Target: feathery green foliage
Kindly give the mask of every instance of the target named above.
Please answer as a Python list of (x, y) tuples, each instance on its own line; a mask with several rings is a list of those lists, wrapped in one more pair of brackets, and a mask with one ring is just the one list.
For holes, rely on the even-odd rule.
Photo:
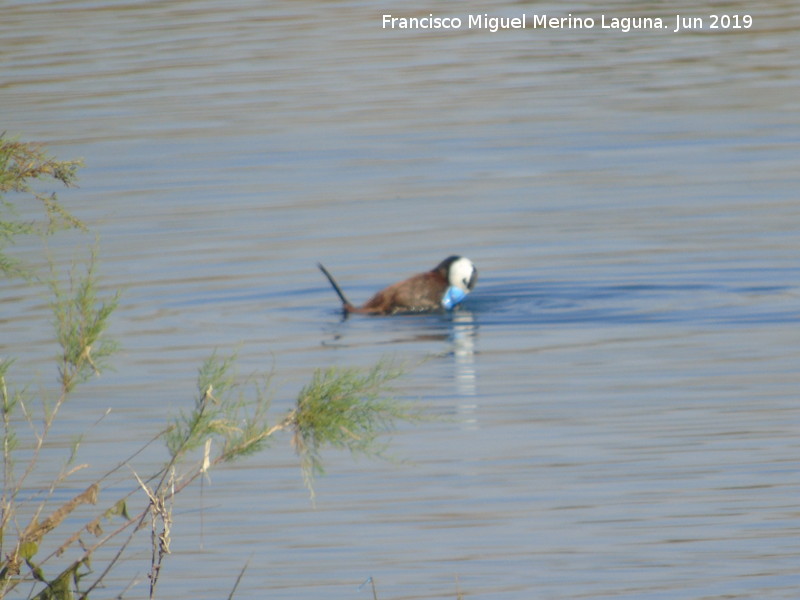
[[(48, 235), (62, 229), (73, 228), (86, 230), (85, 225), (62, 206), (55, 193), (46, 194), (35, 191), (31, 183), (35, 180), (50, 179), (55, 180), (68, 187), (74, 186), (77, 178), (77, 170), (82, 164), (81, 160), (59, 161), (47, 155), (39, 144), (19, 142), (17, 139), (6, 137), (4, 133), (0, 135), (0, 272), (6, 277), (30, 277), (32, 274), (29, 268), (18, 260), (7, 255), (4, 250), (13, 243), (17, 236), (31, 234)], [(17, 202), (26, 201), (29, 197), (40, 203), (44, 209), (45, 220), (39, 222), (20, 220), (18, 206), (2, 196), (8, 192), (19, 194)]]
[[(101, 295), (93, 251), (83, 270), (73, 267), (63, 283), (53, 267), (45, 286), (50, 291), (60, 387), (53, 398), (8, 386), (13, 358), (0, 357), (0, 407), (2, 414), (3, 481), (0, 496), (0, 599), (25, 587), (29, 597), (45, 600), (87, 599), (121, 560), (135, 550), (129, 549), (142, 528), (150, 531), (150, 598), (155, 598), (156, 585), (169, 552), (173, 506), (177, 495), (213, 468), (265, 449), (278, 432), (288, 432), (299, 456), (305, 482), (313, 499), (313, 477), (323, 472), (322, 451), (328, 447), (347, 449), (355, 455), (381, 456), (385, 446), (378, 438), (400, 420), (418, 420), (422, 414), (411, 406), (386, 397), (390, 385), (403, 371), (383, 362), (368, 370), (336, 369), (315, 372), (311, 382), (301, 389), (294, 408), (274, 424), (268, 419), (270, 374), (240, 380), (234, 371), (235, 357), (212, 356), (199, 368), (194, 403), (141, 448), (163, 439), (169, 452), (163, 464), (143, 478), (133, 471), (128, 492), (118, 493), (119, 482), (107, 488), (107, 478), (129, 467), (133, 456), (114, 467), (68, 501), (56, 501), (56, 493), (82, 465), (74, 465), (81, 438), (67, 448), (63, 467), (51, 480), (36, 481), (40, 457), (60, 410), (76, 395), (79, 385), (104, 370), (117, 347), (107, 336), (109, 320), (119, 303), (119, 294)], [(43, 197), (33, 192), (29, 181), (47, 177), (73, 186), (79, 161), (57, 161), (47, 156), (38, 145), (20, 143), (0, 135), (0, 270), (7, 275), (22, 275), (35, 284), (42, 283), (25, 267), (2, 253), (18, 234), (46, 235), (61, 227), (84, 227), (58, 203), (54, 195)], [(32, 194), (44, 204), (47, 224), (15, 221), (15, 206), (1, 197), (5, 192)], [(97, 549), (114, 545), (115, 552), (109, 560), (93, 562)], [(78, 521), (79, 509), (100, 503), (87, 522)], [(20, 446), (24, 446), (25, 458), (18, 467), (14, 459)], [(23, 435), (18, 436), (14, 424), (24, 423)], [(48, 556), (39, 548), (57, 546)], [(192, 460), (192, 454), (202, 449), (200, 460)], [(38, 491), (23, 497), (22, 490)], [(109, 532), (103, 532), (108, 523), (114, 523)]]
[(313, 498), (313, 477), (324, 472), (322, 452), (326, 447), (348, 449), (350, 453), (380, 458), (386, 445), (378, 440), (381, 434), (391, 431), (398, 421), (418, 421), (424, 417), (418, 407), (386, 397), (392, 382), (402, 375), (403, 370), (381, 361), (367, 371), (353, 368), (317, 370), (309, 383), (298, 394), (295, 408), (272, 426), (267, 416), (270, 403), (261, 386), (256, 385), (252, 396), (247, 397), (231, 371), (234, 357), (222, 358), (215, 353), (200, 368), (198, 376), (198, 397), (191, 412), (181, 412), (165, 435), (165, 441), (172, 457), (176, 459), (213, 440), (218, 450), (213, 455), (207, 450), (204, 459), (205, 468), (247, 456), (265, 447), (271, 436), (280, 431), (291, 431), (293, 445), (300, 458), (304, 480)]
[(77, 170), (82, 164), (82, 160), (59, 161), (47, 155), (40, 144), (19, 142), (16, 138), (7, 138), (4, 133), (0, 135), (0, 194), (10, 191), (27, 192), (31, 190), (29, 181), (45, 177), (49, 177), (60, 181), (67, 186), (73, 186), (77, 178)]
[(270, 428), (266, 414), (270, 404), (260, 385), (255, 385), (255, 396), (250, 398), (246, 396), (233, 371), (235, 356), (220, 358), (216, 352), (200, 367), (198, 374), (198, 396), (192, 411), (180, 413), (164, 436), (167, 447), (174, 461), (210, 440), (216, 440), (220, 450), (213, 460), (207, 455), (206, 460), (211, 464), (231, 461), (253, 453), (263, 448), (270, 433)]
[(59, 369), (61, 384), (66, 392), (71, 392), (75, 385), (100, 372), (100, 367), (105, 367), (107, 358), (115, 352), (117, 344), (101, 336), (108, 325), (108, 319), (119, 303), (119, 293), (103, 300), (98, 299), (97, 292), (98, 285), (95, 270), (95, 256), (93, 252), (85, 274), (81, 277), (71, 273), (68, 290), (62, 289), (55, 276), (52, 277), (50, 285), (54, 300), (51, 305), (54, 314), (57, 340), (61, 348), (60, 365)]
[(373, 457), (381, 455), (385, 447), (377, 439), (381, 434), (393, 430), (397, 421), (416, 421), (422, 419), (422, 413), (414, 406), (386, 397), (387, 392), (391, 391), (390, 384), (404, 372), (383, 361), (365, 371), (353, 368), (317, 370), (312, 379), (299, 393), (295, 410), (290, 416), (292, 428), (294, 432), (293, 443), (300, 458), (306, 484), (313, 495), (313, 476), (324, 473), (321, 451), (327, 446), (348, 450), (354, 454)]

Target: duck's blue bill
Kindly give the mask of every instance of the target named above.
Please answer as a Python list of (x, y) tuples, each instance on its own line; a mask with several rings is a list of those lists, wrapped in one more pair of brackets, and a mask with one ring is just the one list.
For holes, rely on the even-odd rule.
[(447, 310), (451, 310), (465, 298), (468, 292), (465, 291), (455, 286), (450, 286), (445, 293), (441, 302), (443, 307)]

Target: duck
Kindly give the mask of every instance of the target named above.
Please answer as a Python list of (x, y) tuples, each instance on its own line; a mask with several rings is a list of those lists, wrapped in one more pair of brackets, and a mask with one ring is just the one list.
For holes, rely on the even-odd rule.
[(373, 315), (392, 315), (406, 313), (416, 313), (453, 310), (471, 292), (477, 281), (477, 269), (468, 258), (456, 255), (452, 255), (442, 261), (435, 267), (429, 271), (417, 274), (397, 283), (391, 285), (376, 293), (362, 306), (356, 306), (349, 301), (334, 278), (322, 264), (318, 263), (319, 268), (329, 281), (342, 303), (345, 316), (351, 313)]

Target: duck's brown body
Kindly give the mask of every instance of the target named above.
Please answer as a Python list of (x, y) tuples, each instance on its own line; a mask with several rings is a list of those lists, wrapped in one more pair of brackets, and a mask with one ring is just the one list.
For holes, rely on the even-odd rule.
[(441, 309), (441, 300), (448, 287), (448, 282), (446, 276), (439, 268), (413, 276), (401, 282), (396, 283), (378, 292), (361, 307), (351, 307), (346, 310), (350, 312), (360, 313), (391, 314), (402, 312), (415, 312), (432, 311)]
[[(394, 284), (378, 292), (360, 307), (351, 304), (346, 298), (336, 282), (323, 265), (319, 264), (320, 268), (329, 280), (342, 301), (345, 313), (388, 315), (401, 313), (424, 312), (442, 310), (442, 299), (451, 284), (449, 280), (450, 265), (461, 257), (449, 257), (430, 271), (415, 275), (403, 281)], [(470, 289), (478, 275), (474, 275), (469, 283)]]

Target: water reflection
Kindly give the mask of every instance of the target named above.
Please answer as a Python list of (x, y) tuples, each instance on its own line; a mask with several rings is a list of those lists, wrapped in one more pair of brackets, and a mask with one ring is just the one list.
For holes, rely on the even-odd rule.
[(461, 310), (453, 313), (451, 340), (453, 348), (455, 390), (459, 397), (457, 408), (460, 422), (465, 429), (475, 429), (478, 425), (476, 414), (477, 402), (468, 399), (475, 397), (477, 393), (477, 379), (475, 365), (475, 345), (478, 329), (473, 313), (467, 310)]
[[(475, 349), (478, 332), (478, 327), (474, 313), (468, 309), (460, 308), (449, 314), (401, 315), (391, 317), (355, 316), (344, 315), (336, 324), (328, 327), (327, 339), (322, 340), (322, 346), (343, 349), (377, 345), (422, 344), (439, 343), (442, 351), (434, 351), (434, 355), (452, 360), (453, 370), (453, 393), (459, 397), (458, 411), (464, 415), (460, 422), (474, 423), (475, 404), (465, 403), (463, 398), (477, 396), (477, 376), (475, 366)], [(371, 334), (365, 338), (359, 335), (366, 327)]]
[(451, 339), (453, 346), (456, 388), (459, 394), (472, 396), (476, 395), (476, 375), (474, 362), (475, 354), (475, 343), (477, 336), (477, 326), (473, 313), (464, 309), (453, 314)]

